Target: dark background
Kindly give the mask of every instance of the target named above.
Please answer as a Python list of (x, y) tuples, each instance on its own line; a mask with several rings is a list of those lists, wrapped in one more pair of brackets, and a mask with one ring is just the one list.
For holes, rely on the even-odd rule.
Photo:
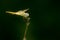
[(20, 16), (12, 15), (10, 14), (6, 14), (5, 11), (18, 11), (22, 9), (26, 9), (29, 8), (29, 11), (28, 11), (30, 15), (31, 18), (30, 23), (31, 21), (27, 34), (27, 40), (58, 40), (60, 37), (60, 1), (56, 0), (0, 0), (0, 40), (22, 40), (24, 34), (25, 26), (26, 26), (24, 21), (22, 17)]

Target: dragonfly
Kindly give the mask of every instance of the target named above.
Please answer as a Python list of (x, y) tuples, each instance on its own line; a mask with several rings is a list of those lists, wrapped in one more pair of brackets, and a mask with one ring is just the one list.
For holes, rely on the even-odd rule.
[(27, 13), (25, 12), (29, 10), (30, 9), (26, 9), (24, 10), (20, 10), (16, 12), (6, 11), (6, 13), (13, 14), (14, 15), (18, 15), (23, 16), (24, 21), (26, 21), (26, 28), (24, 34), (23, 40), (26, 40), (26, 35), (28, 28), (28, 27), (30, 23), (29, 21), (30, 21), (29, 13)]
[(18, 15), (22, 16), (26, 18), (29, 17), (29, 13), (27, 13), (25, 12), (29, 10), (30, 9), (26, 9), (24, 10), (20, 10), (16, 12), (6, 11), (6, 13), (13, 14), (14, 15)]

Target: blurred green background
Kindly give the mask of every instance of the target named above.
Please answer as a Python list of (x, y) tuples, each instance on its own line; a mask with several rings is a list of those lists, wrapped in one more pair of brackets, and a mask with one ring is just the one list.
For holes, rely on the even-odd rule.
[(5, 11), (19, 11), (20, 10), (29, 8), (29, 11), (28, 11), (30, 15), (31, 19), (30, 22), (31, 22), (29, 26), (29, 28), (27, 34), (27, 40), (56, 40), (57, 39), (58, 40), (60, 36), (60, 1), (58, 0), (0, 0), (0, 40), (22, 40), (24, 34), (25, 26), (26, 26), (24, 21), (22, 17), (20, 16), (13, 15), (9, 14), (6, 14)]

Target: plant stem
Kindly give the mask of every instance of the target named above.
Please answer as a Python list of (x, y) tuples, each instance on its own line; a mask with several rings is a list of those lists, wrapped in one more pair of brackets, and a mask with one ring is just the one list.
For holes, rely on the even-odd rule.
[(27, 18), (26, 27), (24, 34), (23, 40), (26, 40), (26, 36), (28, 29), (28, 25), (29, 27), (30, 21), (29, 23), (30, 18)]

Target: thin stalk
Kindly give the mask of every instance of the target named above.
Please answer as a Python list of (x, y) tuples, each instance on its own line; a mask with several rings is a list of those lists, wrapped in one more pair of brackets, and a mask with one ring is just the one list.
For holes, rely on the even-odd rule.
[(30, 19), (31, 18), (27, 18), (26, 27), (24, 34), (23, 40), (27, 40), (26, 38), (27, 30), (28, 32), (28, 27), (30, 23), (29, 21)]

